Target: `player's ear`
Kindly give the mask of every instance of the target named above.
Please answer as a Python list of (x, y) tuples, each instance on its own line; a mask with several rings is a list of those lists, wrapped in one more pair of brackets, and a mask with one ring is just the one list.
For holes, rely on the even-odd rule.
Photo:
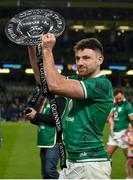
[(104, 60), (104, 56), (103, 55), (99, 55), (98, 58), (98, 65), (101, 65), (102, 64)]

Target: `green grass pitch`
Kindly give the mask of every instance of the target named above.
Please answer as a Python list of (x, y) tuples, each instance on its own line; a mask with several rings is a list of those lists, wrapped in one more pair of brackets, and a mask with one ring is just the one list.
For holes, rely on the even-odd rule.
[[(28, 122), (3, 122), (1, 123), (2, 135), (3, 141), (0, 150), (0, 179), (41, 179), (40, 166), (39, 148), (36, 146), (37, 140), (37, 127), (33, 125)], [(113, 156), (112, 173), (112, 179), (122, 179), (126, 178), (125, 167), (124, 169), (126, 159), (125, 158), (123, 154), (122, 150), (117, 150)], [(106, 143), (109, 131), (109, 127), (107, 123), (104, 132), (104, 142)]]

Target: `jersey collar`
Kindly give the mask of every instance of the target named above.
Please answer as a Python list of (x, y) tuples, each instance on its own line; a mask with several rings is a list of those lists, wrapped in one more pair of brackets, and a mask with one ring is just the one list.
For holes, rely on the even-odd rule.
[(101, 72), (99, 73), (95, 76), (94, 77), (94, 78), (99, 77), (105, 75)]

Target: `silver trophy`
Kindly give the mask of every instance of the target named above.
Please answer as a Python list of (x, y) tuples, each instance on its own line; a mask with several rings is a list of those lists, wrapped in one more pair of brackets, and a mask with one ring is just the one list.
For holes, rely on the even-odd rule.
[(63, 17), (58, 13), (48, 9), (29, 9), (31, 10), (27, 10), (15, 15), (14, 17), (9, 20), (5, 27), (5, 31), (7, 38), (17, 44), (22, 45), (39, 45), (40, 43), (40, 36), (41, 34), (45, 34), (49, 32), (54, 33), (56, 37), (60, 36), (65, 29), (65, 21)]

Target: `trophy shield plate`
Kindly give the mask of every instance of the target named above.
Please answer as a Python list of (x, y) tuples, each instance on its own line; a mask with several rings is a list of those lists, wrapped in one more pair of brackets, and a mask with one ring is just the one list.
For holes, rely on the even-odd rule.
[(63, 17), (58, 13), (48, 9), (29, 9), (31, 10), (27, 10), (15, 15), (14, 17), (9, 20), (5, 27), (5, 33), (8, 38), (8, 39), (17, 44), (22, 45), (39, 45), (40, 43), (40, 36), (41, 34), (45, 34), (49, 32), (52, 33), (54, 33), (56, 37), (60, 36), (63, 32), (65, 29), (65, 21)]

